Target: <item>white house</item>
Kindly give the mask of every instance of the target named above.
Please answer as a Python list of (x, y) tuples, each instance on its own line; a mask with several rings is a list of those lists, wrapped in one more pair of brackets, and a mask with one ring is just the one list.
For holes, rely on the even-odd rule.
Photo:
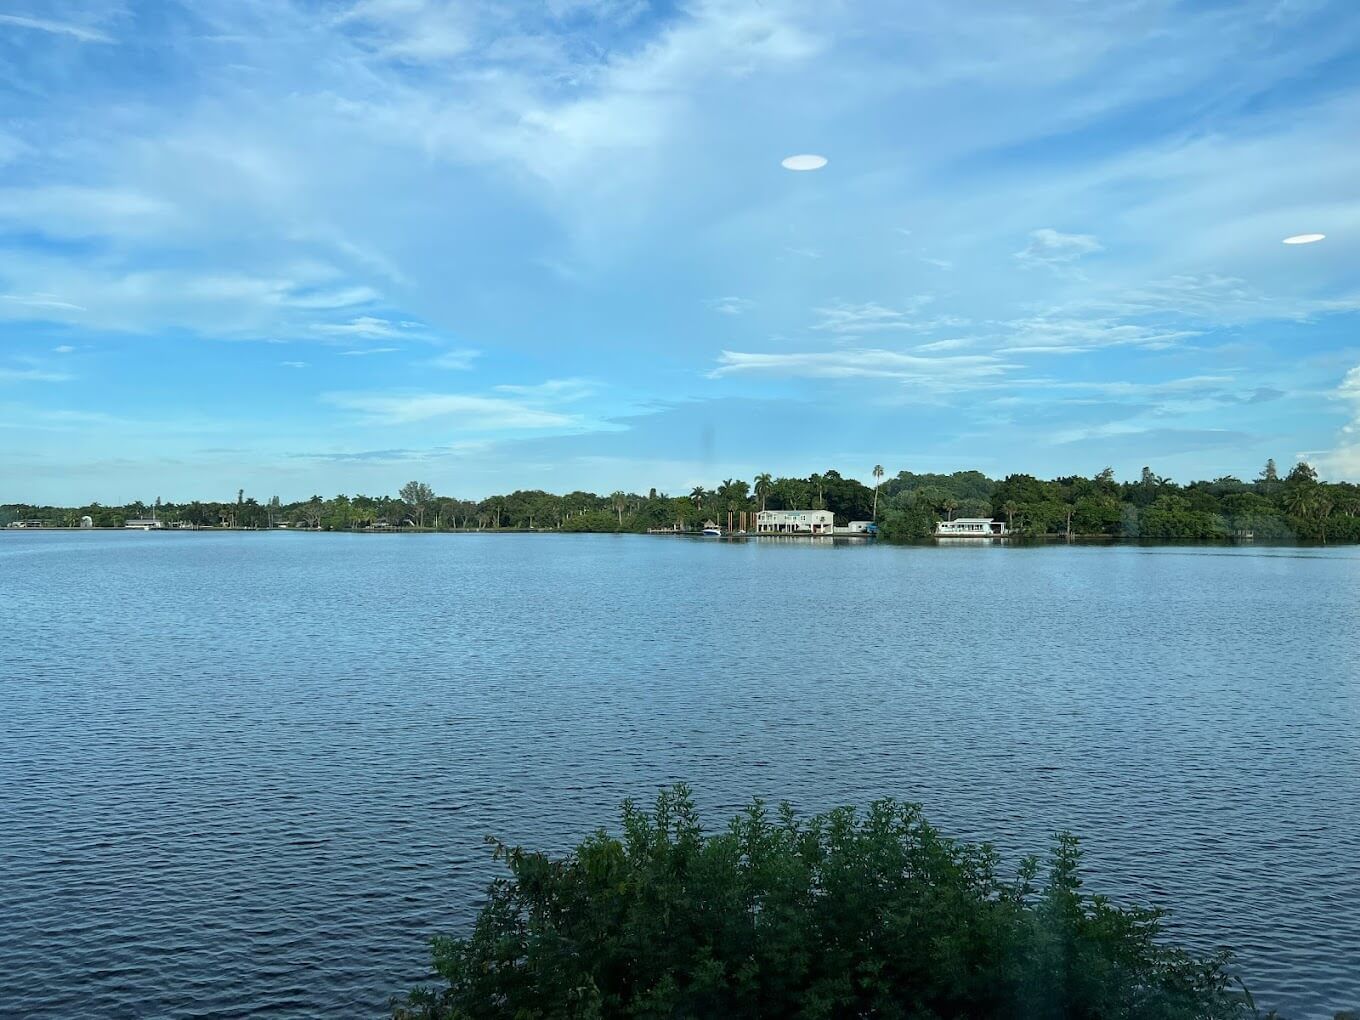
[(959, 518), (954, 520), (937, 522), (935, 537), (970, 537), (987, 538), (1007, 535), (1006, 523), (990, 518)]
[(158, 530), (164, 528), (164, 522), (154, 518), (135, 518), (126, 520), (124, 526), (127, 529), (144, 530)]
[(761, 535), (829, 535), (833, 534), (834, 514), (827, 510), (763, 510), (756, 513), (756, 534)]

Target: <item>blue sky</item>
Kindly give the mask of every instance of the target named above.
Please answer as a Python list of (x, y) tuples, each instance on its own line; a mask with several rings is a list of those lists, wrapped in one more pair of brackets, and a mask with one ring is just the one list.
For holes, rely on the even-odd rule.
[[(1144, 463), (1183, 481), (1307, 456), (1330, 478), (1360, 479), (1360, 6), (1348, 0), (1030, 2), (863, 2), (547, 0), (499, 4), (401, 0), (0, 0), (0, 501), (169, 500), (391, 492), (412, 477), (464, 498), (517, 487), (670, 490), (758, 472), (982, 470), (1134, 475)], [(780, 159), (809, 151), (829, 158), (821, 171), (790, 173)], [(1282, 237), (1315, 230), (1327, 240), (1287, 247)]]

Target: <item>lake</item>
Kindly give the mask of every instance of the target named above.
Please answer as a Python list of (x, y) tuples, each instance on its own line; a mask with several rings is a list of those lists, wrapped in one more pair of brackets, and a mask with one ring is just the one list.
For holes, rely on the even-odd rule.
[(373, 1017), (428, 972), (428, 935), (465, 927), (494, 868), (483, 835), (559, 850), (615, 816), (618, 801), (684, 778), (713, 825), (755, 793), (808, 812), (887, 795), (922, 802), (930, 818), (957, 836), (994, 838), (1012, 861), (1068, 828), (1085, 837), (1089, 887), (1173, 908), (1172, 930), (1196, 947), (1231, 946), (1259, 1004), (1308, 1020), (1360, 1002), (1360, 548), (928, 547), (583, 535), (395, 535), (100, 533), (0, 533), (0, 1015), (32, 1017)]

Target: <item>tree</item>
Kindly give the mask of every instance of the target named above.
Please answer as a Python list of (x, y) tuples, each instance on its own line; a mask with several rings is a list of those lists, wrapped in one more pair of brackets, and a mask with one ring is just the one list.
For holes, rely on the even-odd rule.
[(697, 485), (691, 490), (690, 498), (694, 503), (697, 508), (702, 509), (703, 501), (705, 494), (705, 488), (701, 485)]
[(877, 521), (877, 506), (879, 489), (884, 473), (884, 469), (880, 464), (876, 464), (872, 470), (872, 474), (875, 480), (874, 489), (873, 508), (871, 520)]
[(615, 491), (611, 496), (612, 505), (617, 514), (619, 527), (622, 528), (622, 518), (623, 512), (627, 505), (627, 497), (625, 493), (621, 491)]
[(808, 480), (810, 484), (816, 488), (818, 497), (818, 509), (825, 509), (824, 492), (825, 478), (820, 474), (811, 474)]
[(1277, 482), (1279, 479), (1275, 459), (1269, 458), (1264, 467), (1261, 475), (1258, 481), (1270, 483)]
[(1300, 461), (1290, 471), (1285, 481), (1290, 484), (1305, 484), (1317, 482), (1318, 477), (1315, 469), (1305, 461)]
[(765, 511), (768, 497), (771, 491), (773, 480), (771, 474), (767, 472), (756, 476), (754, 480), (754, 491), (756, 496), (760, 501), (760, 507), (761, 511)]
[(424, 524), (424, 516), (427, 506), (434, 500), (435, 496), (433, 489), (427, 484), (416, 481), (410, 481), (401, 487), (398, 494), (400, 499), (411, 508), (417, 516), (417, 524), (423, 528)]
[(434, 964), (444, 986), (420, 989), (392, 1005), (397, 1020), (479, 1020), (492, 1017), (633, 1018), (690, 1017), (1028, 1017), (1037, 1020), (1243, 1020), (1256, 1014), (1248, 996), (1235, 990), (1228, 953), (1199, 956), (1168, 942), (1160, 910), (1118, 905), (1083, 888), (1080, 843), (1068, 834), (1054, 838), (1043, 876), (1038, 858), (1025, 858), (1009, 880), (996, 849), (946, 838), (913, 805), (880, 799), (862, 813), (845, 806), (804, 821), (786, 803), (773, 813), (757, 800), (723, 827), (705, 830), (686, 786), (661, 791), (651, 812), (624, 803), (619, 836), (599, 830), (563, 859), (489, 840), (509, 874), (493, 882), (470, 935), (434, 939)]

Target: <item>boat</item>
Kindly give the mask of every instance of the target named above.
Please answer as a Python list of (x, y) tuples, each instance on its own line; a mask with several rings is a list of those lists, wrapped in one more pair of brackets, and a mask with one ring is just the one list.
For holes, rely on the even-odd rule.
[(723, 533), (720, 527), (714, 522), (710, 520), (705, 522), (701, 535), (712, 537), (721, 537)]

